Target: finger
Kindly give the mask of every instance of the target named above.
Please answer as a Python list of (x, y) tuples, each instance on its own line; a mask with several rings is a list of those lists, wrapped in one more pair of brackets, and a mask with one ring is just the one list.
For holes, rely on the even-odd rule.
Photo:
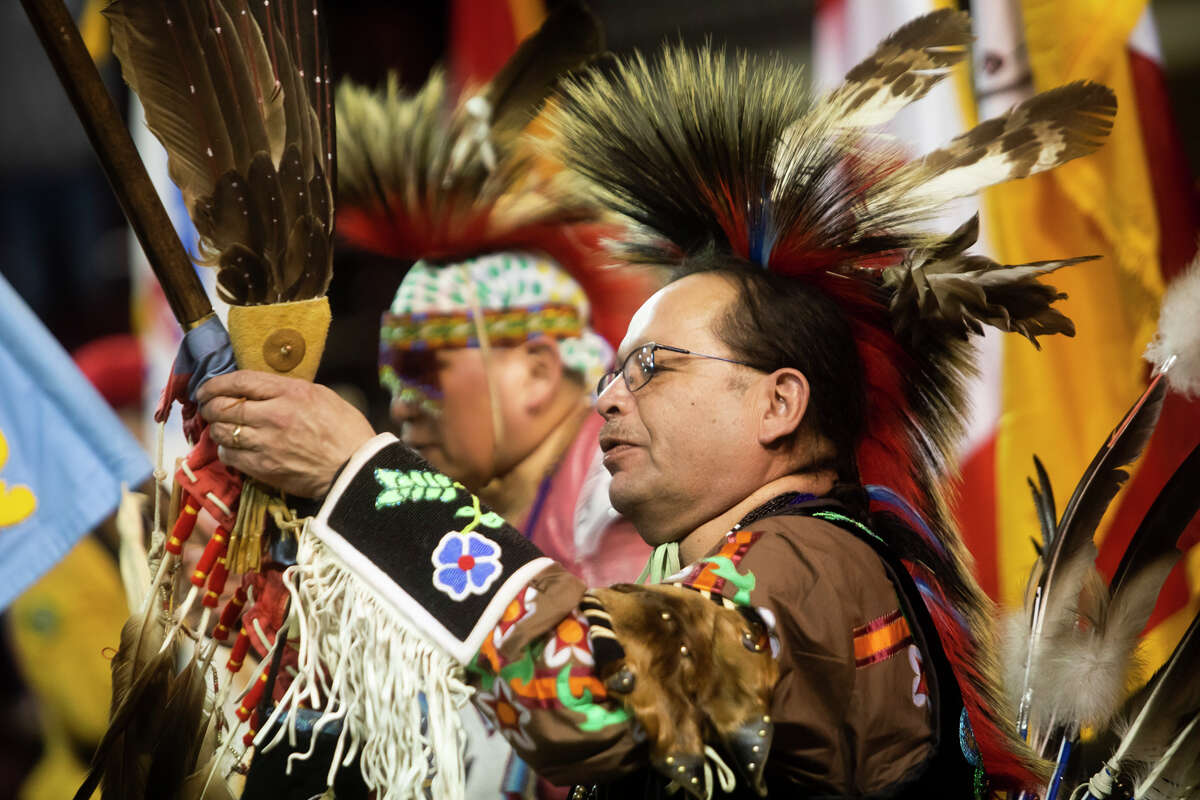
[(248, 401), (243, 397), (231, 397), (220, 395), (212, 398), (200, 405), (199, 410), (202, 416), (209, 422), (230, 422), (239, 423), (244, 422), (245, 410), (244, 406)]
[(199, 407), (200, 414), (210, 423), (220, 422), (245, 425), (258, 428), (269, 427), (271, 418), (268, 409), (274, 400), (249, 400), (239, 397), (216, 396)]
[[(256, 451), (263, 449), (260, 434), (256, 429), (235, 423), (223, 422), (210, 423), (209, 430), (210, 436), (217, 445), (231, 450)], [(237, 430), (237, 437), (233, 435)]]
[(250, 450), (223, 445), (218, 445), (218, 458), (223, 464), (251, 477), (258, 478), (255, 466), (255, 453)]
[(298, 379), (279, 376), (268, 373), (249, 370), (241, 370), (214, 377), (203, 383), (197, 392), (197, 403), (204, 403), (214, 397), (223, 396), (234, 398), (240, 397), (255, 400), (267, 400), (285, 393), (294, 382), (305, 383)]

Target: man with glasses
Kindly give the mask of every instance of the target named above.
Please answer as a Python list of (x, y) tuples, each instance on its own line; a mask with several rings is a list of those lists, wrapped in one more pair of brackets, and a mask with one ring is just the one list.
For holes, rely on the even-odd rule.
[[(655, 549), (658, 585), (587, 589), (464, 492), (445, 485), (418, 457), (314, 386), (241, 372), (214, 379), (201, 389), (202, 411), (227, 463), (288, 490), (327, 498), (306, 534), (295, 590), (297, 614), (346, 678), (328, 701), (351, 729), (351, 746), (384, 726), (364, 691), (383, 674), (392, 696), (417, 678), (395, 681), (395, 668), (370, 656), (339, 661), (340, 641), (384, 648), (400, 643), (475, 688), (473, 698), (536, 770), (557, 782), (597, 783), (577, 797), (750, 796), (980, 797), (995, 789), (1035, 791), (1046, 774), (1017, 738), (992, 671), (992, 609), (976, 585), (940, 490), (963, 429), (961, 375), (973, 368), (965, 338), (986, 323), (1030, 337), (1072, 330), (1052, 304), (1062, 296), (1035, 279), (1071, 261), (1007, 267), (965, 252), (978, 234), (974, 220), (945, 236), (918, 225), (949, 199), (1089, 153), (1106, 133), (1115, 106), (1107, 89), (1082, 82), (1039, 96), (923, 158), (900, 166), (864, 132), (925, 92), (962, 57), (970, 36), (966, 15), (942, 10), (909, 23), (848, 75), (846, 86), (812, 101), (793, 66), (678, 46), (601, 67), (566, 86), (553, 123), (568, 162), (631, 227), (616, 245), (624, 260), (676, 267), (676, 277), (636, 312), (596, 402), (611, 502)], [(396, 790), (390, 764), (411, 764), (411, 755), (362, 753), (378, 789)], [(301, 687), (323, 687), (324, 661), (314, 658), (296, 679)], [(454, 761), (440, 762), (433, 792), (454, 796)], [(431, 712), (431, 741), (450, 734)], [(232, 449), (231, 430), (242, 424), (241, 449)], [(408, 551), (401, 559), (386, 547), (398, 540)]]
[[(769, 715), (776, 740), (765, 779), (773, 791), (799, 785), (829, 792), (872, 792), (905, 783), (933, 761), (950, 761), (938, 748), (937, 724), (927, 701), (927, 658), (904, 621), (918, 611), (895, 587), (893, 575), (868, 542), (813, 514), (830, 512), (850, 518), (860, 514), (829, 498), (839, 490), (839, 451), (833, 439), (808, 421), (853, 400), (830, 389), (854, 380), (857, 359), (851, 337), (829, 338), (819, 364), (800, 367), (755, 363), (728, 332), (737, 319), (774, 294), (775, 287), (738, 272), (703, 269), (668, 284), (636, 313), (618, 354), (622, 368), (601, 378), (597, 408), (604, 421), (599, 437), (613, 504), (659, 552), (658, 569), (676, 584), (729, 597), (764, 621), (765, 636), (778, 656), (780, 678)], [(556, 783), (589, 782), (619, 775), (647, 756), (627, 718), (581, 711), (572, 690), (552, 687), (565, 664), (572, 679), (584, 680), (597, 660), (586, 617), (573, 609), (585, 587), (556, 566), (548, 566), (516, 593), (471, 667), (484, 677), (476, 701), (538, 773)], [(201, 395), (217, 441), (224, 442), (228, 398), (247, 396), (241, 450), (224, 452), (231, 464), (294, 491), (337, 498), (370, 490), (372, 470), (397, 468), (388, 453), (403, 446), (371, 429), (317, 386), (245, 372), (210, 380)], [(682, 784), (692, 790), (704, 782), (704, 752), (659, 753), (658, 770), (685, 768)], [(801, 332), (816, 332), (831, 308), (817, 296)], [(708, 663), (694, 675), (697, 694), (724, 677)], [(636, 681), (672, 683), (681, 666), (655, 675), (642, 663)], [(764, 780), (761, 765), (747, 755), (734, 762), (751, 781)], [(314, 470), (274, 472), (268, 464), (328, 464), (323, 475)], [(434, 593), (412, 595), (432, 606), (451, 582), (434, 576)], [(467, 547), (453, 554), (459, 567), (487, 563)], [(648, 778), (640, 772), (612, 796), (631, 789), (639, 798)], [(361, 476), (330, 491), (338, 465)], [(518, 542), (488, 530), (488, 539), (514, 555)], [(321, 437), (288, 435), (299, 424), (326, 429)], [(609, 684), (590, 682), (588, 700), (601, 703)], [(638, 633), (615, 622), (627, 652)], [(662, 630), (643, 632), (650, 647), (663, 644)], [(513, 635), (536, 642), (531, 648), (512, 650)], [(502, 577), (521, 570), (521, 563), (502, 563)], [(549, 685), (551, 693), (524, 693), (527, 685)], [(525, 661), (528, 671), (520, 681), (508, 676)], [(707, 714), (668, 706), (663, 714)], [(462, 579), (470, 592), (475, 576), (466, 568)], [(854, 632), (881, 620), (878, 631)], [(886, 740), (887, 748), (856, 745)], [(700, 643), (681, 646), (697, 653)]]

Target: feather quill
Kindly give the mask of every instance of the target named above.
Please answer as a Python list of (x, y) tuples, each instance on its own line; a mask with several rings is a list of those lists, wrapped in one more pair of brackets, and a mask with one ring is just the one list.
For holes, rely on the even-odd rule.
[(104, 11), (111, 24), (114, 48), (126, 80), (145, 106), (147, 125), (167, 149), (169, 171), (199, 232), (201, 260), (218, 268), (218, 288), (225, 301), (246, 305), (307, 299), (323, 295), (331, 276), (333, 126), (327, 60), (322, 44), (318, 2), (262, 4), (233, 0), (110, 0)]
[(1170, 800), (1194, 797), (1200, 790), (1200, 713), (1191, 719), (1144, 778), (1135, 783), (1135, 797), (1147, 800)]
[(1196, 659), (1200, 656), (1200, 614), (1197, 614), (1168, 660), (1148, 684), (1144, 702), (1121, 739), (1115, 751), (1093, 781), (1093, 785), (1106, 784), (1103, 773), (1118, 777), (1129, 774), (1135, 755), (1158, 750), (1153, 757), (1146, 760), (1154, 763), (1165, 758), (1172, 742), (1190, 718), (1200, 711), (1200, 673), (1195, 670)]

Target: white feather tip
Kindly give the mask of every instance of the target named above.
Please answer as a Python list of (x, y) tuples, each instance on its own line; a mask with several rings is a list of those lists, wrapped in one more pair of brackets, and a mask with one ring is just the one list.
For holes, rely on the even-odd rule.
[(1161, 308), (1157, 332), (1145, 351), (1144, 357), (1160, 372), (1166, 372), (1166, 380), (1173, 391), (1189, 397), (1200, 397), (1200, 326), (1197, 322), (1197, 316), (1200, 312), (1200, 254), (1167, 288)]

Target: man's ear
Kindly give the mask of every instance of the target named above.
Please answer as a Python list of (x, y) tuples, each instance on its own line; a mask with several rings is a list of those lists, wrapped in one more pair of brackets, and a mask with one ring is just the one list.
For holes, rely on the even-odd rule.
[(760, 418), (758, 435), (759, 443), (766, 447), (775, 445), (798, 430), (806, 412), (810, 395), (810, 387), (804, 374), (793, 368), (783, 368), (774, 372), (759, 384), (763, 411)]
[(546, 336), (540, 336), (521, 344), (523, 371), (522, 405), (527, 414), (536, 414), (544, 410), (553, 402), (565, 377), (562, 359), (556, 340)]

